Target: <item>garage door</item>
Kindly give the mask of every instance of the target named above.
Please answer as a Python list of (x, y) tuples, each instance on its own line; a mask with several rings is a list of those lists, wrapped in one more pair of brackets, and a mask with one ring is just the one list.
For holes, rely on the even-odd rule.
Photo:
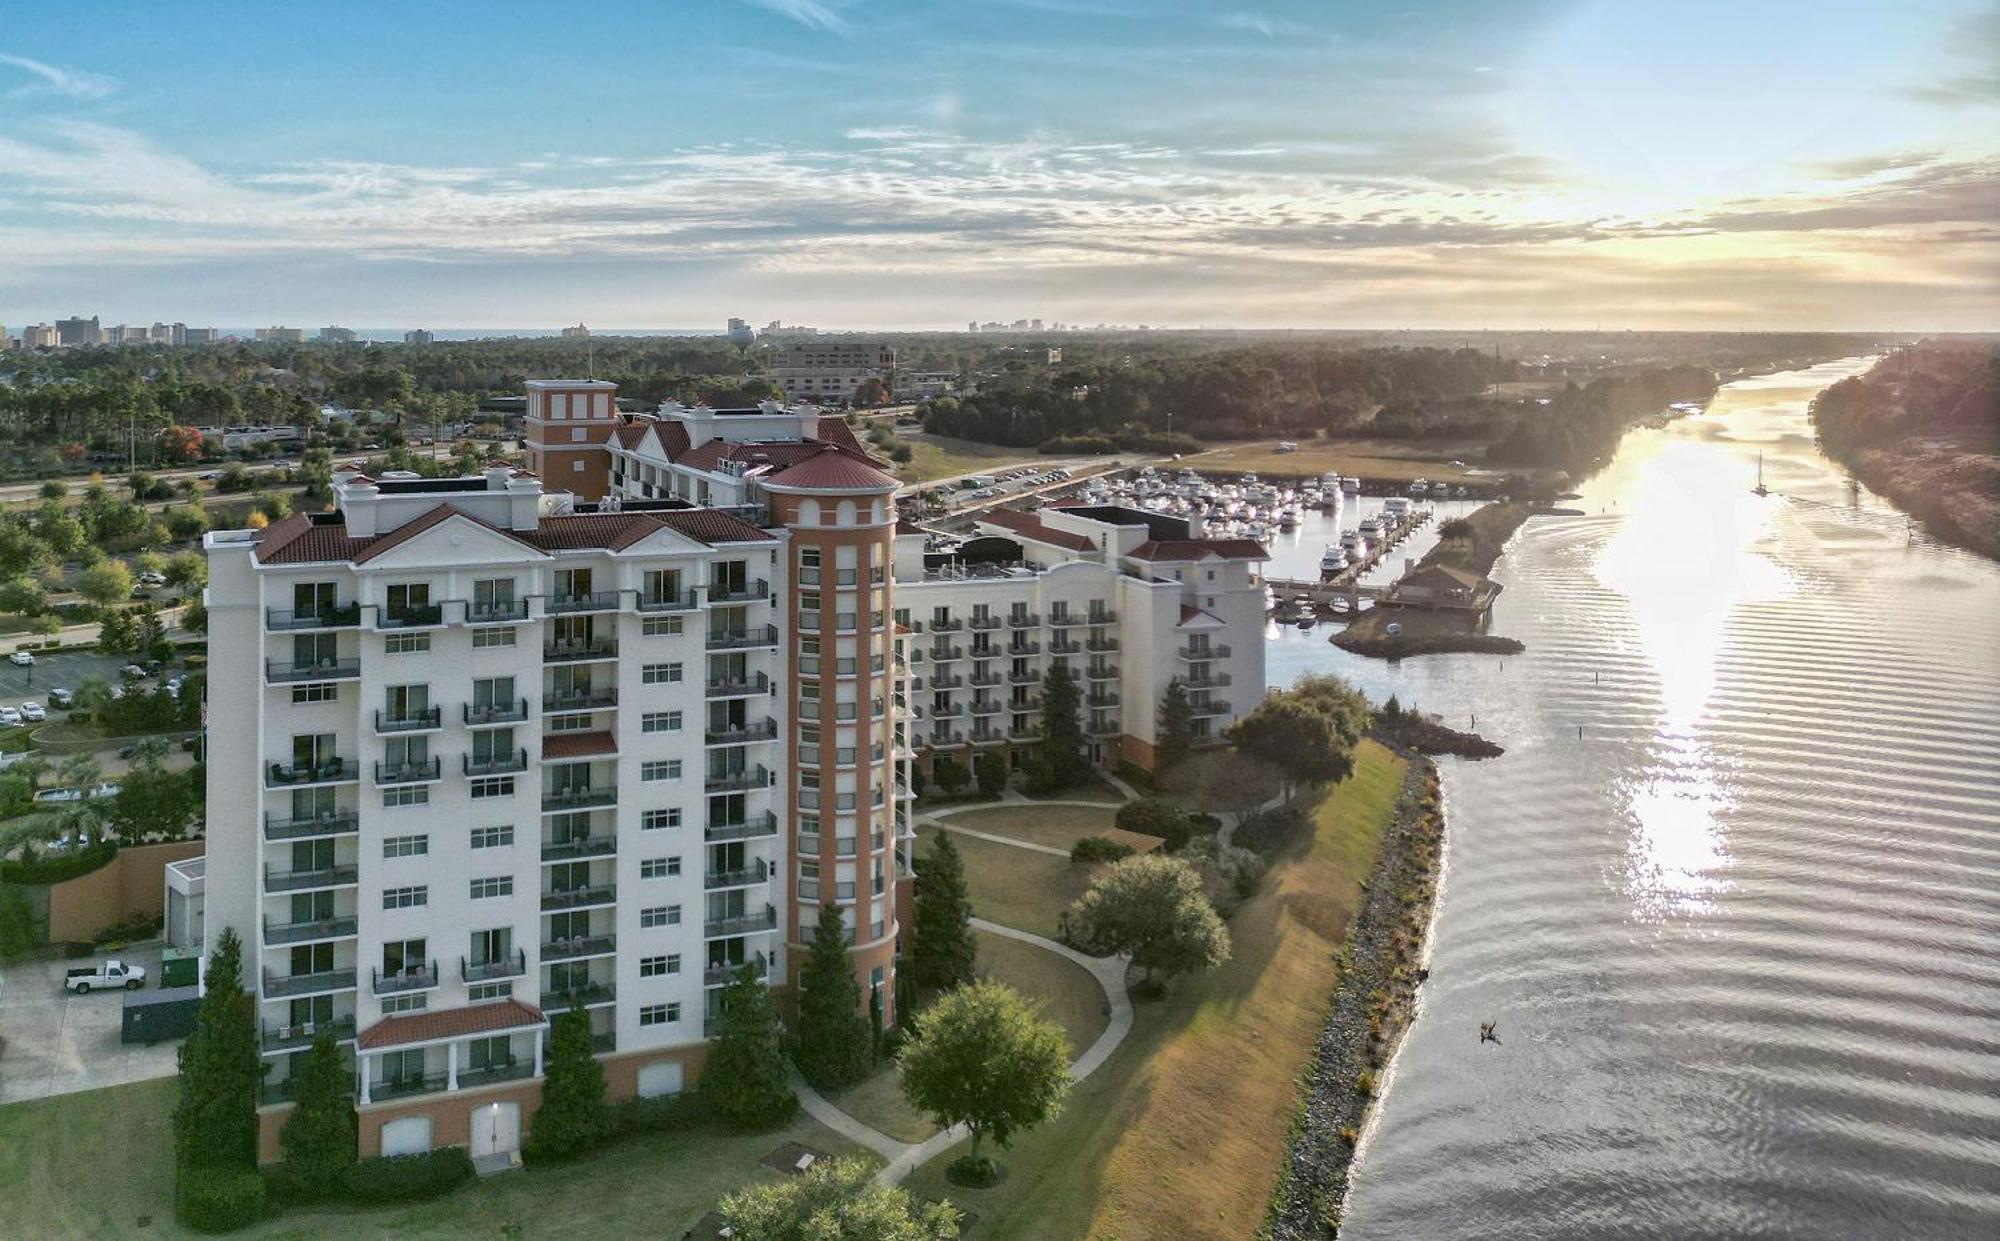
[(639, 1072), (637, 1082), (637, 1092), (640, 1097), (647, 1098), (677, 1094), (683, 1090), (683, 1067), (678, 1061), (666, 1061), (645, 1065)]
[(432, 1123), (428, 1116), (409, 1116), (390, 1121), (381, 1129), (382, 1155), (389, 1156), (425, 1153), (431, 1149), (432, 1135)]

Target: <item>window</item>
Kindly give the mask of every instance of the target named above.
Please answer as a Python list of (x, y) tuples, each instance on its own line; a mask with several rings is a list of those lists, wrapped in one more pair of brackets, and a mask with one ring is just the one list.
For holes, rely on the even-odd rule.
[(647, 810), (642, 815), (642, 830), (657, 830), (680, 827), (682, 820), (682, 811), (678, 808)]
[[(664, 976), (672, 972), (677, 972), (678, 958), (664, 955), (641, 958), (640, 973), (641, 978)], [(669, 968), (671, 963), (675, 969)]]
[(491, 827), (476, 828), (471, 830), (471, 848), (475, 850), (498, 847), (509, 846), (514, 842), (514, 828), (511, 824)]
[(468, 985), (467, 992), (468, 1001), (474, 1003), (495, 1001), (510, 998), (512, 994), (512, 983), (503, 982)]
[(642, 619), (642, 636), (676, 636), (683, 633), (683, 617), (677, 615), (657, 616), (649, 615)]
[(338, 683), (320, 683), (294, 687), (291, 693), (291, 701), (295, 704), (301, 704), (338, 701)]
[(421, 993), (416, 994), (384, 997), (380, 1001), (380, 1007), (384, 1016), (425, 1010), (427, 1006), (428, 996)]
[(470, 884), (470, 895), (472, 899), (483, 899), (511, 895), (514, 887), (513, 876), (498, 876), (485, 878), (474, 878)]
[(385, 639), (385, 651), (389, 654), (413, 653), (428, 652), (432, 647), (429, 633), (399, 633), (387, 635)]
[(388, 910), (422, 907), (428, 905), (428, 891), (426, 885), (409, 886), (383, 889), (383, 909)]
[(649, 1026), (679, 1022), (681, 1007), (678, 1002), (644, 1006), (640, 1011), (640, 1026)]
[(473, 799), (481, 799), (515, 795), (515, 779), (510, 776), (482, 778), (470, 781), (470, 794)]
[(388, 837), (383, 840), (383, 854), (385, 858), (398, 858), (427, 855), (428, 851), (428, 836), (423, 834)]
[(511, 626), (475, 628), (472, 635), (473, 648), (514, 647), (517, 642), (517, 633), (515, 628)]
[(678, 904), (644, 909), (641, 912), (640, 924), (642, 928), (677, 925), (681, 924), (681, 908)]
[(386, 808), (429, 805), (429, 786), (418, 785), (393, 787), (383, 791), (383, 803)]
[(648, 761), (641, 764), (641, 777), (643, 781), (677, 780), (682, 777), (682, 759)]
[(678, 876), (682, 873), (681, 858), (677, 856), (643, 859), (641, 865), (641, 879), (654, 879)]
[(683, 666), (680, 662), (648, 664), (642, 667), (642, 684), (678, 683), (683, 680)]
[(642, 717), (642, 732), (647, 733), (669, 732), (681, 730), (683, 723), (683, 713), (680, 711), (646, 712)]

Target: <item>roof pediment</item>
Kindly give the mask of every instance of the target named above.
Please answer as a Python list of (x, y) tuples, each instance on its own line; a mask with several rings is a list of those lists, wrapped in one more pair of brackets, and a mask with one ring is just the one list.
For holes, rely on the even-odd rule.
[(371, 542), (367, 549), (356, 555), (353, 563), (379, 570), (409, 567), (432, 567), (441, 562), (456, 564), (543, 557), (547, 554), (529, 542), (479, 520), (458, 509), (442, 505), (419, 518)]

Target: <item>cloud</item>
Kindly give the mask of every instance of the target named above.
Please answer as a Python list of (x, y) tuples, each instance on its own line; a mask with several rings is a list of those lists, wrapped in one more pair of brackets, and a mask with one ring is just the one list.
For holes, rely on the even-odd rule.
[(113, 79), (99, 74), (52, 65), (26, 57), (0, 52), (0, 63), (26, 72), (32, 80), (28, 84), (16, 87), (8, 93), (12, 97), (27, 97), (35, 95), (54, 95), (83, 100), (102, 99), (115, 91), (117, 85)]
[(1256, 34), (1268, 38), (1301, 35), (1311, 33), (1306, 27), (1288, 19), (1254, 12), (1235, 11), (1217, 15), (1211, 19), (1210, 24), (1218, 28)]
[(843, 30), (846, 24), (835, 3), (830, 3), (825, 0), (747, 0), (753, 5), (782, 15), (810, 28), (829, 32)]

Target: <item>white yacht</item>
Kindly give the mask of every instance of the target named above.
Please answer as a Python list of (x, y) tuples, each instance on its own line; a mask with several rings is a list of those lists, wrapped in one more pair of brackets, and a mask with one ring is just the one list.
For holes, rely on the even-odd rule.
[(1410, 496), (1421, 497), (1427, 494), (1429, 486), (1427, 480), (1421, 478), (1414, 481), (1408, 489)]
[(1341, 479), (1340, 489), (1343, 496), (1352, 497), (1358, 495), (1361, 479), (1357, 476), (1348, 476)]
[(1331, 577), (1344, 570), (1348, 562), (1346, 550), (1339, 545), (1329, 545), (1322, 555), (1320, 566), (1322, 577)]

